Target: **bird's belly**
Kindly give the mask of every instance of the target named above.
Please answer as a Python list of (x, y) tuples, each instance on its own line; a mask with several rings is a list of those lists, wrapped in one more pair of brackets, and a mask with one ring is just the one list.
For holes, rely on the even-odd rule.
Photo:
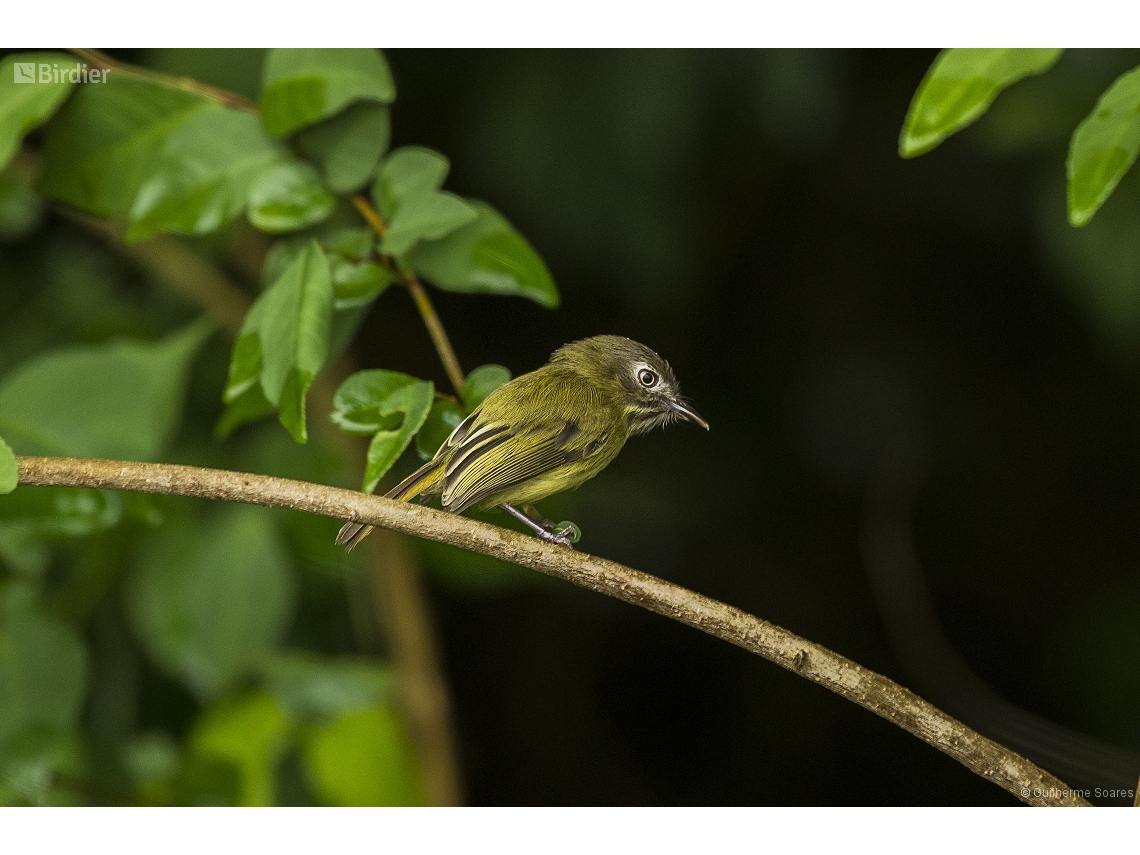
[(621, 443), (615, 443), (615, 448), (603, 448), (596, 455), (580, 460), (569, 462), (515, 485), (507, 487), (479, 503), (481, 507), (493, 507), (502, 503), (517, 505), (533, 503), (555, 494), (576, 488), (599, 473), (616, 455), (620, 449)]

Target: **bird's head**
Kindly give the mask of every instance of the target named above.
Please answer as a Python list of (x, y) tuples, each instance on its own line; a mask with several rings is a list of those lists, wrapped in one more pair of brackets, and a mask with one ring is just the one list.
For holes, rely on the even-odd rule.
[(565, 365), (585, 377), (604, 396), (619, 403), (624, 413), (630, 434), (640, 434), (680, 418), (707, 429), (709, 425), (681, 395), (678, 383), (669, 364), (651, 349), (628, 338), (610, 335), (600, 335), (567, 344), (553, 354), (552, 363)]

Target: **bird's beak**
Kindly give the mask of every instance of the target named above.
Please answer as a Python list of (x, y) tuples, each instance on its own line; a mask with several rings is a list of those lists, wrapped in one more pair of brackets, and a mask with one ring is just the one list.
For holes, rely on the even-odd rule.
[(666, 405), (669, 409), (685, 420), (708, 430), (709, 426), (708, 422), (701, 416), (688, 404), (673, 400), (667, 400)]

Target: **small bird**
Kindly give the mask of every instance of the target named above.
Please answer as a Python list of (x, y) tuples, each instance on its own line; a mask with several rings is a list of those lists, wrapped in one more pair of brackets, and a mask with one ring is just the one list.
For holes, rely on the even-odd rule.
[[(444, 510), (458, 514), (471, 507), (488, 508), (496, 506), (520, 520), (544, 540), (569, 547), (581, 534), (572, 523), (557, 525), (541, 516), (533, 503), (551, 495), (575, 488), (596, 475), (616, 457), (628, 438), (681, 418), (708, 430), (709, 424), (683, 399), (670, 365), (650, 348), (622, 336), (601, 335), (566, 344), (554, 352), (548, 364), (499, 386), (456, 428), (431, 459), (385, 495), (400, 502), (439, 496)], [(374, 527), (350, 521), (341, 528), (336, 541), (350, 551)]]

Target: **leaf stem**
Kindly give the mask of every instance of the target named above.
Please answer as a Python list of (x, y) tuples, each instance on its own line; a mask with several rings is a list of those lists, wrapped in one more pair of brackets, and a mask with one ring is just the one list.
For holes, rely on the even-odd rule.
[(115, 71), (117, 73), (179, 89), (209, 98), (230, 107), (256, 113), (258, 108), (254, 102), (236, 93), (198, 81), (192, 78), (175, 76), (118, 60), (97, 49), (72, 48), (67, 50), (93, 67)]
[(736, 608), (621, 564), (545, 543), (537, 538), (416, 504), (402, 503), (369, 494), (267, 476), (178, 465), (66, 458), (17, 457), (20, 485), (73, 486), (190, 496), (282, 508), (357, 521), (441, 542), (524, 566), (647, 609), (737, 645), (854, 702), (920, 738), (1030, 805), (1087, 806), (1088, 802), (1059, 779), (1009, 749), (978, 733), (898, 684), (826, 648)]
[[(414, 273), (395, 265), (395, 273), (398, 281), (406, 287), (418, 310), (431, 338), (450, 381), (458, 396), (462, 398), (465, 382), (465, 376), (445, 329), (425, 289)], [(386, 224), (376, 208), (362, 194), (354, 194), (350, 200), (379, 238), (383, 239), (387, 230)]]

